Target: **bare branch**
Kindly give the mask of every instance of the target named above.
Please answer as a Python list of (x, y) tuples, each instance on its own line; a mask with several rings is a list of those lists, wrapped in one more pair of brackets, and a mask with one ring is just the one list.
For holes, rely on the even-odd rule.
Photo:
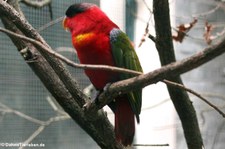
[(49, 8), (49, 12), (51, 20), (53, 19), (52, 4), (51, 6), (52, 0), (34, 0), (36, 1), (32, 0), (20, 0), (21, 3), (23, 3), (28, 6), (36, 8), (41, 8), (45, 6), (48, 6)]
[(62, 21), (64, 17), (63, 15), (62, 17), (60, 17), (56, 19), (51, 21), (44, 25), (39, 28), (38, 27), (38, 32), (40, 32), (51, 26), (52, 26)]
[[(203, 144), (203, 143), (200, 130), (198, 124), (198, 122), (194, 107), (193, 106), (190, 101), (189, 97), (186, 91), (172, 87), (167, 85), (167, 87), (170, 97), (177, 112), (181, 121), (184, 133), (184, 137), (185, 137), (188, 148), (193, 149), (198, 149), (202, 148)], [(159, 1), (157, 0), (153, 0), (153, 9), (155, 24), (156, 40), (155, 44), (158, 52), (161, 64), (162, 66), (167, 65), (176, 61), (172, 38), (171, 30), (170, 15), (169, 1), (167, 0), (163, 0)], [(176, 76), (171, 76), (165, 79), (167, 79), (182, 84), (182, 80), (180, 76), (178, 75), (174, 75)]]
[(143, 35), (139, 44), (138, 47), (142, 47), (141, 46), (145, 41), (146, 36), (150, 35), (149, 34), (149, 22), (151, 17), (150, 17), (146, 25), (145, 32)]
[(148, 5), (146, 1), (147, 0), (142, 0), (145, 6), (151, 14), (153, 13), (151, 9)]
[(135, 144), (132, 146), (139, 146), (150, 147), (148, 146), (155, 147), (162, 147), (169, 146), (169, 144)]
[[(65, 112), (63, 113), (56, 111), (58, 113), (57, 116), (53, 117), (50, 117), (47, 121), (43, 121), (36, 119), (17, 110), (15, 110), (0, 102), (0, 112), (8, 113), (8, 114), (12, 113), (26, 120), (39, 125), (38, 129), (34, 132), (33, 133), (32, 135), (28, 137), (29, 138), (22, 143), (25, 144), (29, 144), (34, 139), (48, 126), (54, 122), (58, 121), (62, 121), (65, 120), (70, 119), (70, 116), (66, 113)], [(18, 149), (23, 149), (24, 147), (22, 146)]]
[(21, 0), (19, 1), (29, 6), (37, 8), (41, 8), (42, 7), (50, 4), (51, 2), (51, 0), (37, 0), (39, 1), (35, 0), (37, 1), (31, 0)]
[(44, 125), (44, 121), (39, 120), (29, 116), (30, 115), (27, 115), (19, 111), (12, 109), (9, 107), (1, 103), (0, 104), (0, 111), (6, 113), (12, 113), (20, 117), (36, 124), (43, 125)]
[(206, 17), (206, 16), (216, 12), (220, 7), (221, 9), (221, 5), (223, 4), (219, 3), (214, 7), (214, 8), (206, 12), (201, 13), (192, 15), (194, 18), (197, 17)]
[(91, 65), (79, 64), (72, 61), (68, 59), (62, 55), (57, 53), (48, 47), (44, 45), (40, 42), (31, 38), (29, 38), (19, 34), (17, 34), (8, 30), (4, 29), (0, 27), (0, 32), (3, 32), (11, 36), (13, 36), (27, 41), (37, 46), (46, 52), (47, 52), (52, 55), (58, 58), (67, 64), (71, 66), (76, 68), (87, 69), (96, 69), (112, 71), (122, 73), (127, 73), (135, 75), (139, 75), (143, 73), (127, 69), (117, 67), (102, 65)]
[(213, 108), (220, 114), (221, 114), (224, 119), (225, 117), (225, 113), (222, 111), (216, 106), (210, 102), (208, 100), (198, 93), (188, 88), (181, 84), (177, 83), (167, 80), (163, 80), (162, 82), (166, 83), (165, 84), (180, 88), (185, 90), (194, 95), (198, 97), (207, 104)]
[[(34, 132), (33, 133), (27, 140), (22, 143), (24, 144), (28, 144), (34, 140), (45, 128), (46, 127), (42, 125), (40, 126), (39, 126), (37, 130)], [(20, 146), (19, 149), (24, 149), (24, 146)]]

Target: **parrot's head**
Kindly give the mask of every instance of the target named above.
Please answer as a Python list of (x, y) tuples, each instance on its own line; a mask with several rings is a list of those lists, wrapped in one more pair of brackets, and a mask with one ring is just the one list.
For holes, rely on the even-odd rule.
[(118, 27), (106, 16), (107, 15), (98, 8), (95, 4), (89, 3), (78, 3), (71, 5), (66, 11), (66, 15), (63, 21), (63, 25), (64, 29), (68, 30), (73, 34), (93, 31), (94, 30), (101, 30), (108, 29), (107, 25), (108, 26)]
[(97, 7), (93, 4), (89, 3), (77, 3), (79, 4), (74, 4), (69, 7), (66, 11), (66, 15), (63, 21), (63, 25), (64, 29), (69, 30), (73, 30), (73, 28), (77, 26), (78, 25), (76, 25), (79, 20), (76, 19), (79, 18), (81, 16), (85, 17), (85, 12), (88, 10), (92, 7)]

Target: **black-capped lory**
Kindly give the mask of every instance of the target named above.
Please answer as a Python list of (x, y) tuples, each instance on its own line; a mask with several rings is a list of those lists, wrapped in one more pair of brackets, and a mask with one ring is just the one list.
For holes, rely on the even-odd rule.
[[(80, 3), (71, 5), (66, 11), (66, 16), (63, 22), (64, 28), (68, 29), (71, 33), (72, 43), (77, 52), (80, 63), (85, 64), (106, 65), (119, 67), (133, 70), (143, 72), (137, 55), (135, 51), (131, 42), (125, 33), (121, 31), (117, 25), (110, 20), (104, 12), (99, 9), (96, 5), (88, 3)], [(141, 111), (142, 97), (142, 88), (134, 91), (124, 94), (117, 96), (109, 105), (115, 115), (115, 134), (117, 141), (121, 143), (125, 146), (131, 145), (133, 141), (135, 130), (135, 115), (138, 123), (139, 123), (139, 115)], [(134, 77), (134, 75), (103, 70), (96, 70), (86, 69), (85, 72), (96, 89), (100, 92), (102, 92), (107, 84), (126, 79)]]

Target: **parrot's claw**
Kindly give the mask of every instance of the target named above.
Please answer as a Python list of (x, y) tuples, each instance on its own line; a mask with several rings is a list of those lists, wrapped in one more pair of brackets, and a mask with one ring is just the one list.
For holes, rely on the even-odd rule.
[(89, 109), (90, 109), (92, 102), (91, 101), (87, 101), (83, 106), (83, 110), (86, 111)]
[(104, 86), (103, 91), (107, 91), (110, 86), (112, 83), (108, 83)]
[(96, 93), (93, 98), (92, 102), (93, 102), (97, 104), (98, 102), (99, 95), (103, 92), (101, 91), (96, 91)]
[(87, 115), (88, 115), (88, 116), (90, 120), (92, 116), (93, 118), (93, 114), (97, 114), (96, 113), (92, 111), (96, 111), (99, 110), (95, 108), (97, 107), (93, 106), (94, 104), (97, 105), (98, 105), (99, 101), (98, 99), (101, 93), (107, 91), (109, 87), (111, 84), (112, 83), (107, 83), (103, 89), (104, 90), (98, 91), (97, 91), (93, 99), (88, 101), (84, 104), (83, 108), (82, 108)]
[(85, 111), (92, 111), (90, 110), (91, 108), (93, 103), (97, 103), (98, 102), (98, 98), (101, 93), (101, 91), (97, 91), (93, 99), (88, 101), (84, 104), (83, 109)]

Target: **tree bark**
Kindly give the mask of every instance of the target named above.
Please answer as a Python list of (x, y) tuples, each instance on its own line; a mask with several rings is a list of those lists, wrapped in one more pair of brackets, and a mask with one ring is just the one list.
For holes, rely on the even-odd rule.
[[(183, 127), (184, 133), (186, 139), (187, 145), (189, 149), (202, 149), (203, 145), (203, 143), (200, 131), (196, 114), (195, 110), (188, 96), (187, 92), (181, 89), (170, 86), (167, 85), (168, 90), (172, 101), (179, 116)], [(156, 33), (155, 44), (158, 51), (161, 63), (161, 65), (166, 65), (168, 64), (176, 61), (172, 40), (171, 28), (170, 21), (169, 5), (168, 0), (154, 0), (153, 3), (153, 10), (155, 22), (155, 27)], [(180, 84), (183, 84), (182, 80), (181, 80), (180, 76), (175, 76), (177, 77), (172, 77), (168, 79), (172, 81)]]
[[(57, 101), (62, 107), (71, 117), (74, 121), (80, 125), (96, 142), (101, 148), (106, 149), (123, 149), (122, 145), (117, 142), (115, 138), (113, 127), (109, 121), (105, 113), (101, 110), (94, 114), (94, 118), (90, 119), (86, 115), (82, 108), (83, 105), (88, 98), (85, 96), (79, 88), (75, 80), (71, 76), (69, 72), (59, 60), (45, 52), (40, 49), (32, 44), (22, 41), (17, 38), (10, 36), (11, 39), (27, 63), (39, 78), (45, 86)], [(0, 17), (6, 28), (12, 31), (29, 37), (39, 41), (44, 45), (49, 47), (42, 37), (36, 31), (26, 20), (21, 14), (11, 7), (4, 1), (0, 1), (0, 10), (1, 14)], [(8, 2), (12, 4), (18, 10), (19, 6), (17, 5), (16, 1), (12, 1), (8, 0)]]

